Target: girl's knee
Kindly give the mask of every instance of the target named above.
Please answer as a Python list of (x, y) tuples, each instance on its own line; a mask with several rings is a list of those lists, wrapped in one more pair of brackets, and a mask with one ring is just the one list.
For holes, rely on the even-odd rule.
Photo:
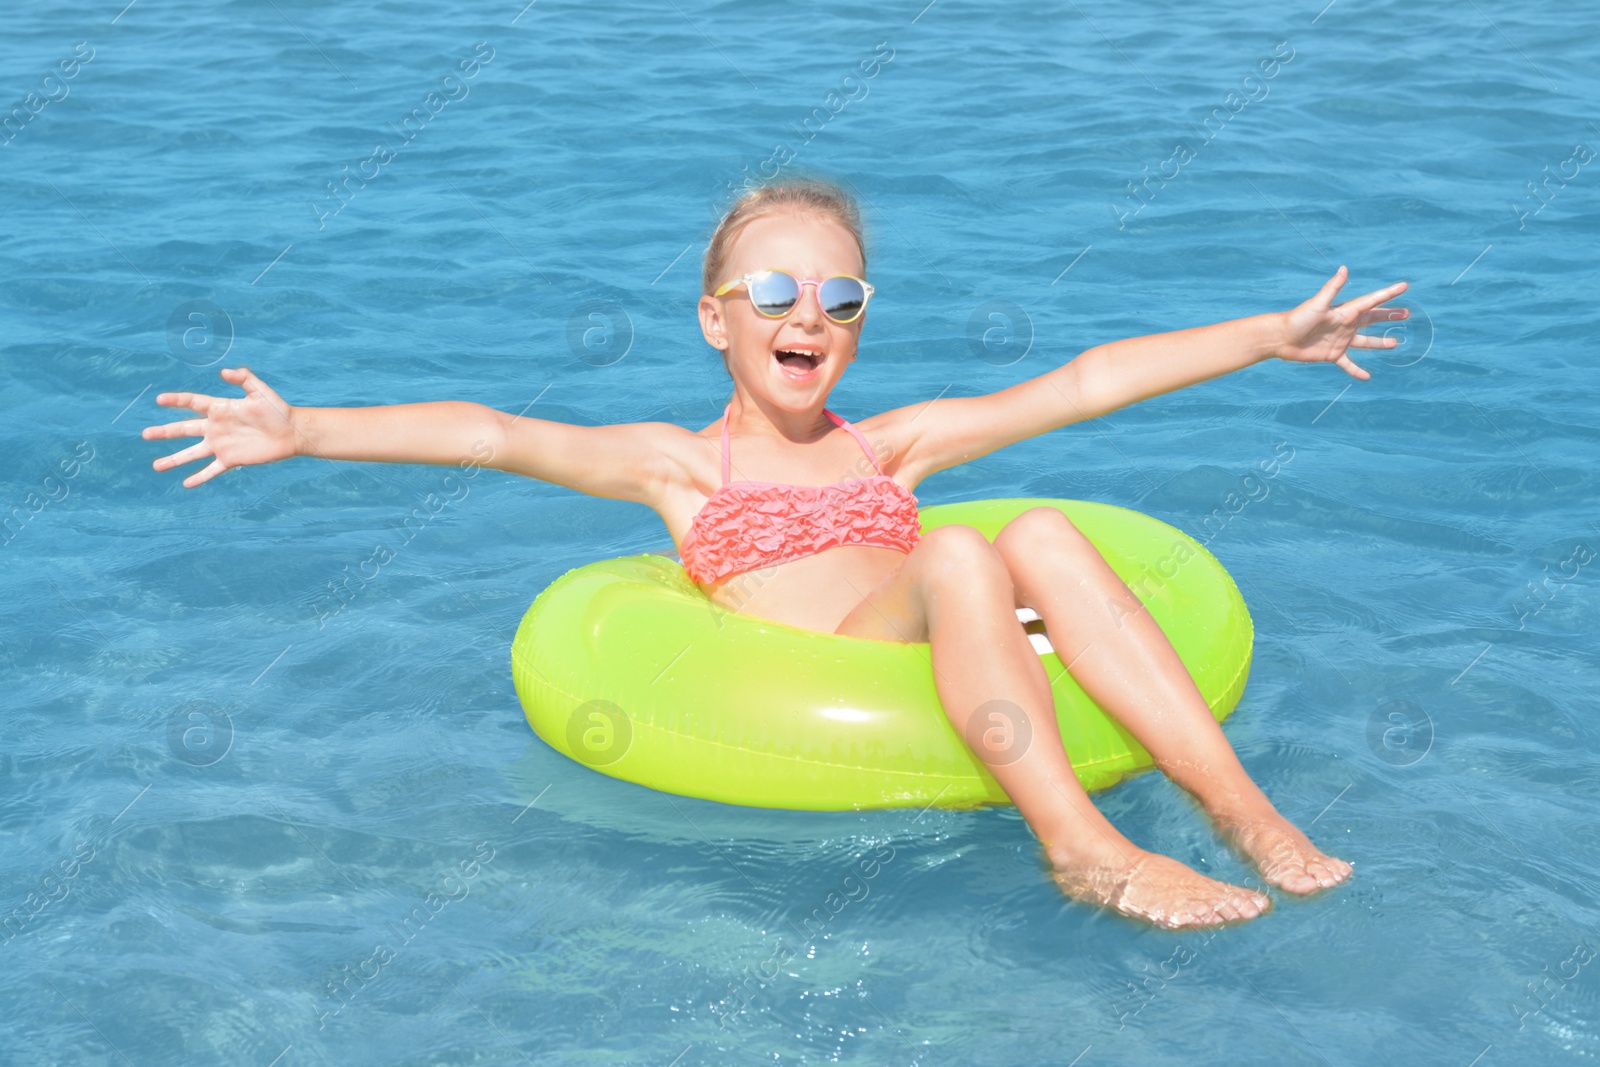
[(1087, 543), (1087, 539), (1065, 514), (1053, 507), (1039, 506), (1019, 514), (1002, 529), (995, 539), (995, 547), (1003, 554), (1017, 553), (1026, 556), (1034, 555), (1050, 546), (1059, 547), (1063, 545), (1077, 546)]
[(996, 547), (976, 528), (964, 525), (950, 525), (933, 529), (924, 534), (918, 547), (928, 579), (937, 584), (967, 585), (986, 580), (1004, 584), (1010, 582), (1010, 574)]

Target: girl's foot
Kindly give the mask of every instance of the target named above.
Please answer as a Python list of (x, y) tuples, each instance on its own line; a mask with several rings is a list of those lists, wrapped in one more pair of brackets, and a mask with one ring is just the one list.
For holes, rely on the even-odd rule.
[(1269, 805), (1264, 809), (1245, 812), (1213, 812), (1212, 817), (1219, 832), (1256, 865), (1267, 882), (1291, 893), (1307, 894), (1336, 885), (1346, 880), (1354, 870), (1349, 863), (1327, 855), (1315, 847), (1306, 836)]
[(1209, 926), (1254, 918), (1270, 908), (1270, 901), (1265, 895), (1206, 877), (1173, 859), (1141, 850), (1130, 859), (1119, 853), (1086, 862), (1081, 857), (1051, 857), (1052, 876), (1063, 892), (1074, 899), (1111, 908), (1123, 914), (1171, 929)]

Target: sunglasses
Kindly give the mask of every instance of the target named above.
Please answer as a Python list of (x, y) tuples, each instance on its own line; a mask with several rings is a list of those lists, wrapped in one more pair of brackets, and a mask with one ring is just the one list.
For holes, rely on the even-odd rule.
[(798, 303), (805, 285), (817, 286), (817, 298), (823, 312), (830, 320), (840, 324), (848, 324), (856, 321), (863, 314), (874, 287), (863, 280), (850, 275), (837, 275), (824, 279), (798, 279), (783, 270), (761, 270), (740, 276), (722, 286), (711, 295), (721, 297), (742, 285), (746, 286), (754, 309), (764, 317), (778, 319), (787, 316)]

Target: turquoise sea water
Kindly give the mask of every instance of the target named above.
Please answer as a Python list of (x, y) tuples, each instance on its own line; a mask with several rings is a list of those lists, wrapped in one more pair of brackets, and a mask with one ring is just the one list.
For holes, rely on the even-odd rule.
[[(7, 681), (0, 769), (0, 1062), (23, 1064), (1181, 1064), (1574, 1064), (1600, 1059), (1600, 785), (1597, 775), (1596, 240), (1600, 219), (1600, 16), (1579, 4), (979, 5), (582, 4), (112, 2), (11, 7), (2, 56), (0, 430), (0, 657)], [(172, 448), (138, 438), (164, 389), (227, 393), (216, 368), (246, 362), (294, 404), (361, 405), (458, 398), (571, 422), (712, 421), (729, 387), (693, 316), (702, 244), (738, 182), (789, 159), (862, 197), (878, 294), (861, 353), (831, 405), (852, 420), (919, 398), (1000, 390), (1106, 340), (1291, 307), (1347, 263), (1351, 295), (1409, 279), (1407, 344), (1365, 359), (1369, 383), (1329, 368), (1270, 364), (1017, 445), (923, 483), (923, 504), (1007, 495), (1087, 498), (1141, 509), (1203, 539), (1236, 577), (1257, 622), (1256, 662), (1228, 736), (1279, 808), (1357, 868), (1351, 884), (1216, 934), (1157, 932), (1061, 899), (1016, 811), (829, 814), (761, 811), (670, 797), (574, 765), (531, 735), (510, 686), (509, 638), (533, 595), (573, 565), (671, 545), (652, 512), (507, 475), (304, 460), (236, 472), (192, 492), (149, 463)], [(1108, 815), (1139, 843), (1235, 881), (1248, 875), (1177, 789), (1149, 774), (1099, 796)], [(876, 873), (837, 904), (865, 856)]]

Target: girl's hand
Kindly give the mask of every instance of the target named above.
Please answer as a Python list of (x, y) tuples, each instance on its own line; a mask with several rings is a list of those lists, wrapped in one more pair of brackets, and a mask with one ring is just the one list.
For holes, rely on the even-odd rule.
[(1384, 301), (1408, 289), (1407, 282), (1399, 282), (1334, 307), (1330, 303), (1347, 279), (1347, 267), (1341, 266), (1316, 295), (1283, 316), (1284, 334), (1272, 354), (1286, 360), (1306, 362), (1333, 362), (1358, 379), (1367, 380), (1371, 375), (1352, 361), (1347, 354), (1348, 347), (1388, 349), (1398, 346), (1399, 338), (1362, 335), (1357, 330), (1375, 322), (1405, 319), (1410, 315), (1407, 309), (1380, 306)]
[(190, 409), (205, 417), (146, 427), (141, 436), (147, 440), (200, 436), (203, 440), (176, 453), (156, 459), (152, 467), (159, 472), (205, 457), (213, 457), (213, 463), (183, 481), (185, 488), (193, 488), (234, 467), (268, 463), (295, 456), (294, 429), (290, 417), (294, 410), (247, 368), (223, 368), (219, 374), (226, 381), (245, 389), (245, 398), (227, 398), (184, 392), (158, 394), (155, 401), (162, 406)]

